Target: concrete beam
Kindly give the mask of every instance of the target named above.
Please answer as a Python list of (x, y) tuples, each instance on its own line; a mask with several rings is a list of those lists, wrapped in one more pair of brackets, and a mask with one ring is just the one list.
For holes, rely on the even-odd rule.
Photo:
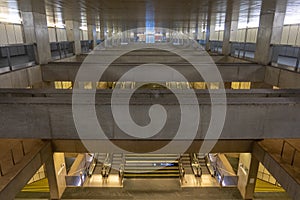
[[(54, 93), (50, 94), (44, 94), (40, 93), (32, 94), (28, 92), (27, 97), (22, 97), (22, 94), (12, 93), (5, 91), (0, 98), (0, 110), (2, 114), (0, 118), (1, 125), (0, 138), (32, 138), (55, 139), (95, 139), (104, 140), (108, 138), (114, 140), (131, 140), (133, 138), (123, 132), (114, 121), (111, 109), (111, 91), (97, 91), (95, 108), (97, 112), (97, 117), (106, 136), (97, 135), (89, 136), (83, 135), (79, 138), (74, 122), (72, 111), (72, 98), (70, 92), (65, 94)], [(271, 91), (264, 94), (250, 94), (254, 91), (245, 92), (245, 95), (239, 95), (230, 90), (227, 95), (227, 114), (224, 127), (221, 135), (219, 139), (254, 139), (277, 138), (299, 138), (299, 128), (298, 117), (300, 110), (300, 103), (299, 92), (279, 91), (275, 92)], [(164, 106), (167, 111), (168, 116), (167, 123), (162, 131), (149, 140), (166, 140), (173, 139), (180, 122), (178, 118), (180, 111), (178, 102), (171, 92), (163, 91), (154, 91), (138, 91), (131, 99), (131, 117), (138, 123), (143, 123), (149, 120), (148, 116), (149, 106), (155, 104), (160, 104)], [(210, 121), (211, 105), (211, 101), (207, 93), (200, 93), (197, 94), (199, 105), (183, 104), (180, 106), (199, 106), (201, 114), (201, 118), (199, 128), (196, 136), (192, 138), (181, 138), (185, 140), (204, 139)], [(82, 102), (82, 109), (88, 109), (88, 100), (83, 97)], [(93, 116), (87, 116), (83, 119), (91, 123), (93, 120)], [(90, 91), (83, 91), (87, 96)], [(125, 106), (120, 103), (120, 107)], [(118, 96), (122, 99), (122, 95)], [(218, 103), (222, 104), (222, 100)]]
[[(89, 140), (91, 141), (83, 140), (52, 140), (53, 151), (58, 152), (83, 153), (90, 153), (89, 149), (86, 149), (87, 145), (93, 146), (97, 145), (99, 152), (104, 153), (108, 152), (123, 153), (122, 151), (118, 152), (114, 149), (109, 148), (107, 144), (113, 142), (117, 146), (127, 150), (131, 152), (142, 153), (150, 152), (154, 149), (158, 149), (167, 144), (171, 141), (169, 140), (133, 140), (114, 140), (110, 141), (102, 140)], [(241, 153), (252, 152), (253, 145), (256, 140), (218, 140), (215, 145), (211, 151), (213, 153)], [(186, 153), (192, 153), (199, 152), (200, 148), (204, 141), (202, 140), (194, 140), (186, 151)], [(177, 146), (181, 146), (186, 144), (186, 141), (173, 141), (171, 142), (175, 142)], [(171, 150), (165, 153), (168, 153), (178, 154), (179, 153), (177, 149), (169, 149)]]
[[(265, 76), (265, 67), (261, 65), (253, 64), (217, 64), (219, 70), (224, 81), (225, 82), (264, 82)], [(42, 65), (42, 71), (43, 81), (47, 81), (51, 82), (56, 81), (70, 81), (74, 82), (78, 71), (82, 63), (50, 63), (47, 65)], [(107, 81), (109, 82), (118, 81), (123, 74), (134, 67), (140, 65), (135, 63), (128, 63), (124, 64), (114, 64), (105, 72), (101, 78), (102, 81)], [(175, 63), (167, 65), (177, 70), (182, 74), (191, 82), (203, 82), (204, 80), (189, 64), (183, 63), (181, 64)], [(91, 72), (101, 67), (101, 64), (87, 64), (90, 66)], [(202, 65), (205, 70), (210, 70), (210, 65)], [(175, 81), (185, 81), (183, 80), (172, 80)], [(125, 58), (130, 60), (130, 57)], [(86, 81), (91, 81), (87, 79)]]
[(300, 74), (296, 72), (284, 69), (267, 66), (266, 69), (265, 74), (265, 78), (264, 82), (271, 85), (284, 89), (299, 89), (300, 87)]
[(9, 73), (3, 74), (0, 75), (0, 88), (26, 88), (29, 86), (34, 86), (34, 85), (42, 83), (42, 78), (41, 67), (40, 66), (36, 66), (12, 72)]
[[(49, 157), (49, 153), (51, 150), (51, 146), (49, 142), (42, 142), (37, 140), (31, 147), (30, 151), (23, 155), (21, 160), (11, 167), (10, 166), (9, 171), (0, 177), (0, 199), (12, 200), (16, 197), (14, 196), (20, 192), (20, 191), (28, 182), (36, 172), (46, 161)], [(8, 165), (8, 160), (5, 160), (5, 162), (0, 162), (3, 169), (3, 164)], [(7, 154), (10, 155), (9, 150), (8, 150)], [(14, 157), (17, 155), (15, 151)], [(6, 149), (0, 148), (4, 151)]]

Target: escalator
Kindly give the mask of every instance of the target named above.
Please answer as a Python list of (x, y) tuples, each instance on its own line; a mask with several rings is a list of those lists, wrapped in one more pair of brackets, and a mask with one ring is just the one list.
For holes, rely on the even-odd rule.
[(106, 161), (108, 156), (110, 156), (106, 153), (98, 153), (95, 155), (96, 159), (96, 164), (94, 172), (94, 174), (101, 174), (103, 166), (105, 162), (105, 159)]
[(205, 175), (209, 174), (212, 175), (212, 174), (208, 167), (207, 162), (207, 156), (206, 154), (196, 153), (190, 155), (191, 165), (193, 173), (196, 177), (202, 177), (200, 176)]
[(178, 157), (180, 156), (174, 154), (129, 154), (125, 156), (124, 174), (124, 178), (179, 178), (180, 176)]

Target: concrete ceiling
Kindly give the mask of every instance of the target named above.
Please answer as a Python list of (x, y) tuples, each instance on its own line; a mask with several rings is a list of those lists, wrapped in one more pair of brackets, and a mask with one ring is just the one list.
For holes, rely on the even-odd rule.
[[(183, 30), (190, 28), (201, 27), (205, 28), (208, 13), (211, 12), (212, 19), (215, 23), (217, 27), (223, 28), (225, 19), (226, 10), (229, 0), (76, 0), (45, 0), (48, 23), (64, 23), (65, 20), (70, 19), (80, 21), (84, 27), (88, 23), (93, 23), (100, 27), (100, 22), (106, 27), (127, 29), (145, 26), (146, 22), (151, 21), (155, 22), (155, 27), (162, 27)], [(239, 12), (239, 22), (242, 26), (248, 22), (248, 15), (250, 26), (258, 26), (261, 4), (261, 0), (232, 0), (237, 7), (233, 12)], [(4, 14), (14, 15), (18, 15), (18, 0), (0, 0), (0, 19), (5, 18)], [(287, 17), (296, 21), (300, 21), (300, 16), (295, 17), (300, 7), (300, 0), (288, 0)]]

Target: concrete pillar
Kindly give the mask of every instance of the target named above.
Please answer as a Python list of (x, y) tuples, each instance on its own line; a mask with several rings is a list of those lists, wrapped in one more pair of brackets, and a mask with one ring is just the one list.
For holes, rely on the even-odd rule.
[(36, 59), (37, 63), (42, 64), (46, 64), (51, 60), (51, 55), (49, 37), (48, 31), (46, 14), (45, 5), (44, 1), (36, 0), (23, 0), (19, 2), (23, 24), (24, 36), (26, 43), (36, 43)]
[(206, 29), (206, 35), (205, 39), (206, 43), (205, 50), (208, 51), (210, 50), (210, 44), (211, 28), (211, 12), (209, 12), (208, 15)]
[(261, 64), (267, 65), (270, 64), (271, 60), (272, 49), (271, 44), (280, 42), (283, 28), (286, 9), (287, 0), (263, 0), (262, 3), (260, 18), (260, 23), (258, 31), (255, 56), (255, 61)]
[(67, 175), (66, 168), (64, 153), (54, 153), (52, 158), (51, 156), (46, 163), (46, 169), (50, 190), (50, 198), (53, 199), (61, 199), (62, 196), (66, 188), (66, 183), (65, 176)]
[(230, 43), (232, 36), (231, 38), (231, 34), (236, 35), (237, 33), (238, 28), (238, 24), (240, 5), (240, 0), (228, 0), (227, 3), (226, 15), (225, 22), (225, 26), (223, 42), (222, 52), (225, 56), (229, 56), (231, 51), (231, 47)]
[(211, 25), (212, 9), (212, 1), (209, 1), (207, 16), (206, 28), (205, 37), (205, 41), (206, 45), (205, 46), (205, 50), (208, 51), (210, 50), (210, 47), (209, 40), (211, 32), (210, 33), (211, 29)]
[(74, 40), (74, 54), (76, 55), (80, 55), (81, 53), (81, 48), (80, 35), (80, 31), (79, 26), (80, 28), (80, 23), (76, 21), (71, 20), (67, 20), (65, 21), (66, 27), (67, 37), (68, 41), (73, 42)]
[(254, 194), (255, 186), (259, 164), (258, 160), (254, 157), (253, 157), (251, 153), (241, 153), (240, 155), (238, 173), (238, 188), (241, 194), (244, 199), (253, 199)]
[(88, 25), (88, 40), (92, 41), (92, 49), (94, 49), (97, 45), (97, 37), (96, 26), (94, 25)]
[(105, 40), (105, 30), (104, 23), (102, 20), (100, 23), (100, 40)]

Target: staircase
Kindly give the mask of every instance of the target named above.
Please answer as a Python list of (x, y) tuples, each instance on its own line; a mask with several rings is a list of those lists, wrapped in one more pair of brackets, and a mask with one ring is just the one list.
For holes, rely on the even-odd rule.
[(121, 165), (123, 161), (123, 154), (113, 154), (112, 157), (112, 163), (111, 172), (109, 173), (114, 174), (119, 174), (119, 170)]
[(179, 178), (179, 176), (178, 155), (174, 154), (129, 154), (125, 156), (124, 178)]

